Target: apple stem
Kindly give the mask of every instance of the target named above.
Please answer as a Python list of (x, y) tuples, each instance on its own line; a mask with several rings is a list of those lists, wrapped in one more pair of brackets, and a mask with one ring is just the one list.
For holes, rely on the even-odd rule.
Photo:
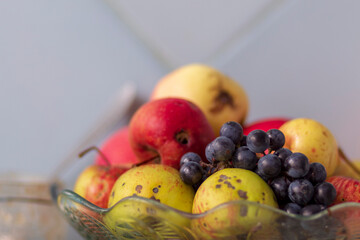
[(354, 172), (360, 176), (360, 171), (351, 161), (345, 154), (343, 150), (339, 147), (338, 149), (340, 157), (344, 160), (344, 162), (350, 166)]
[(158, 163), (156, 164), (160, 163), (160, 157), (158, 156), (154, 156), (156, 157), (153, 157), (145, 161), (138, 163), (135, 164), (131, 167), (137, 167), (150, 162), (154, 161), (154, 163)]
[(105, 162), (106, 162), (107, 166), (111, 166), (111, 164), (107, 157), (104, 154), (98, 147), (94, 146), (93, 146), (91, 147), (90, 147), (79, 153), (79, 157), (81, 158), (86, 154), (89, 152), (94, 150), (97, 151), (98, 154), (101, 155), (101, 156)]

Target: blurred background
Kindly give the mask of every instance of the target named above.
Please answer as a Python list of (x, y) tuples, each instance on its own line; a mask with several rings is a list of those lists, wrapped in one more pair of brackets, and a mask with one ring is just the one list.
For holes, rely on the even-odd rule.
[(250, 108), (247, 123), (266, 117), (309, 117), (321, 122), (331, 130), (348, 156), (353, 159), (360, 159), (360, 29), (358, 25), (360, 21), (360, 1), (345, 1), (325, 0), (312, 1), (280, 0), (177, 1), (155, 0), (151, 1), (95, 0), (59, 0), (45, 1), (5, 0), (0, 2), (0, 135), (1, 162), (0, 174), (13, 172), (49, 176), (88, 133), (104, 114), (117, 94), (127, 95), (121, 90), (133, 83), (140, 98), (146, 100), (159, 79), (166, 74), (182, 65), (197, 62), (208, 64), (227, 74), (243, 86), (249, 96)]
[(0, 2), (0, 108), (1, 114), (0, 135), (1, 163), (0, 172), (20, 172), (47, 175), (55, 168), (100, 118), (119, 90), (129, 83), (136, 84), (138, 95), (147, 100), (157, 80), (172, 70), (185, 64), (196, 62), (208, 64), (222, 71), (240, 83), (248, 93), (250, 104), (249, 122), (265, 117), (309, 117), (320, 121), (332, 131), (350, 158), (360, 158), (360, 66), (360, 28), (359, 1), (342, 1), (328, 0), (310, 1), (280, 0), (178, 1), (155, 0), (151, 1), (89, 0), (71, 0), (35, 1), (14, 0)]

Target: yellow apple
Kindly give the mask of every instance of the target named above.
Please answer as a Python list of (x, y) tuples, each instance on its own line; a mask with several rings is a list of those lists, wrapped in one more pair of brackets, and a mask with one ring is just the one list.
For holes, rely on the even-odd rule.
[(135, 195), (138, 196), (152, 199), (169, 206), (185, 212), (191, 212), (194, 195), (195, 194), (192, 186), (185, 184), (181, 179), (179, 171), (171, 167), (160, 164), (147, 164), (132, 168), (118, 178), (112, 189), (109, 200), (108, 207), (112, 207), (114, 205), (120, 200), (126, 197)]
[(243, 88), (237, 82), (213, 68), (200, 64), (190, 64), (177, 69), (161, 79), (155, 87), (151, 97), (151, 99), (155, 99), (171, 97), (182, 98), (190, 101), (196, 104), (203, 112), (210, 123), (216, 135), (218, 136), (221, 126), (228, 121), (235, 121), (242, 124), (245, 120), (247, 116), (249, 106), (247, 94)]
[[(213, 239), (220, 238), (222, 234), (227, 235), (232, 232), (236, 235), (245, 233), (258, 226), (264, 228), (274, 215), (272, 211), (257, 204), (262, 204), (276, 208), (278, 207), (277, 200), (274, 193), (268, 184), (255, 173), (249, 170), (234, 168), (226, 168), (213, 174), (204, 181), (197, 191), (194, 200), (192, 213), (197, 214), (207, 212), (205, 216), (198, 218), (192, 222), (192, 227), (198, 235)], [(230, 205), (221, 207), (220, 205), (229, 202), (238, 200), (247, 200)], [(214, 209), (216, 207), (220, 208)]]
[(284, 147), (289, 149), (293, 152), (300, 152), (306, 155), (311, 163), (316, 162), (323, 164), (327, 172), (327, 176), (332, 176), (339, 163), (339, 159), (338, 146), (335, 138), (328, 128), (319, 122), (315, 120), (306, 118), (297, 118), (287, 122), (278, 129), (281, 130), (285, 136), (285, 143)]
[[(158, 225), (166, 224), (171, 228), (181, 228), (189, 226), (189, 220), (174, 210), (170, 211), (163, 206), (168, 206), (181, 211), (191, 213), (193, 200), (195, 194), (192, 186), (185, 184), (181, 179), (179, 171), (172, 167), (160, 164), (147, 164), (132, 168), (118, 178), (111, 192), (108, 205), (109, 210), (104, 217), (104, 221), (111, 231), (117, 236), (121, 236), (124, 230), (121, 226), (125, 225), (130, 226), (132, 225), (137, 226), (137, 229), (143, 227), (144, 223), (150, 221)], [(151, 239), (152, 235), (148, 235), (144, 232), (146, 235), (145, 239)], [(127, 198), (134, 196), (143, 197), (135, 199)], [(155, 200), (156, 201), (150, 201), (144, 198)]]

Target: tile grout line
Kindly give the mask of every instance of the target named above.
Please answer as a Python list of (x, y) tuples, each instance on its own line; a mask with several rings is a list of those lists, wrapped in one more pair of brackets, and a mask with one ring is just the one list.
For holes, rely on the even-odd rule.
[[(259, 26), (263, 25), (268, 18), (274, 17), (275, 13), (279, 11), (279, 9), (284, 7), (284, 5), (289, 1), (283, 0), (275, 0), (269, 4), (261, 9), (258, 14), (252, 18), (248, 23), (240, 28), (236, 31), (225, 41), (223, 45), (219, 47), (219, 48), (205, 60), (210, 63), (219, 68), (222, 66), (227, 64), (235, 55), (232, 50), (236, 49), (235, 52), (239, 52), (241, 49), (245, 48), (247, 44), (243, 42), (249, 42), (249, 39), (253, 39), (254, 37), (258, 37), (259, 33)], [(237, 44), (242, 45), (242, 47), (237, 47)]]
[(116, 0), (104, 0), (108, 5), (116, 14), (119, 18), (133, 35), (138, 39), (151, 54), (154, 59), (167, 71), (173, 70), (174, 66), (170, 63), (171, 61), (165, 57), (157, 47), (140, 31), (138, 29), (127, 16), (120, 5), (121, 4), (116, 4)]
[[(220, 68), (232, 59), (235, 55), (230, 51), (236, 48), (235, 52), (238, 52), (246, 46), (246, 43), (241, 43), (242, 47), (236, 47), (238, 42), (248, 42), (250, 38), (254, 37), (254, 35), (259, 35), (259, 33), (251, 34), (252, 31), (256, 30), (258, 26), (264, 24), (265, 20), (270, 18), (275, 12), (288, 3), (286, 0), (274, 0), (264, 7), (253, 17), (250, 20), (245, 26), (241, 27), (236, 31), (216, 50), (208, 57), (202, 61), (205, 62), (216, 67)], [(144, 46), (151, 54), (154, 59), (167, 71), (173, 70), (176, 66), (170, 62), (173, 62), (165, 56), (152, 42), (138, 27), (134, 25), (121, 6), (116, 0), (105, 0), (105, 1), (129, 30)]]

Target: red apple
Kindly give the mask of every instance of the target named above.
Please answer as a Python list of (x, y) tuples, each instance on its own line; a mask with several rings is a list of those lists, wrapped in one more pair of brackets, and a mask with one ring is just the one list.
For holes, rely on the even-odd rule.
[(112, 188), (118, 177), (128, 170), (128, 169), (115, 166), (107, 166), (91, 165), (84, 170), (78, 177), (74, 187), (74, 192), (78, 194), (90, 202), (102, 208), (107, 208), (109, 198)]
[(286, 118), (282, 118), (278, 117), (280, 118), (267, 118), (256, 121), (249, 124), (246, 124), (244, 127), (244, 135), (246, 135), (250, 133), (252, 131), (258, 129), (265, 131), (267, 131), (271, 129), (278, 129), (286, 122), (290, 120), (291, 119)]
[(201, 110), (194, 104), (184, 99), (170, 98), (165, 98), (148, 102), (143, 105), (136, 111), (131, 120), (129, 133), (130, 143), (137, 157), (143, 162), (156, 159), (156, 162), (179, 169), (179, 164), (181, 156), (188, 152), (194, 152), (200, 155), (205, 162), (205, 146), (214, 139), (215, 135), (210, 124)]
[(98, 155), (95, 161), (95, 164), (100, 165), (107, 166), (108, 164), (113, 165), (119, 165), (127, 163), (135, 164), (139, 162), (130, 145), (129, 138), (129, 128), (130, 127), (126, 126), (121, 128), (107, 138), (100, 149), (104, 156), (105, 154), (106, 160), (102, 155)]
[(106, 208), (108, 204), (109, 198), (112, 188), (119, 176), (126, 172), (133, 165), (129, 163), (120, 165), (112, 166), (104, 154), (96, 147), (90, 147), (79, 154), (79, 157), (82, 157), (90, 151), (95, 150), (100, 154), (106, 165), (91, 165), (81, 172), (76, 181), (74, 187), (74, 192), (78, 194), (90, 202), (102, 208)]
[(335, 188), (337, 192), (336, 200), (335, 200), (334, 204), (337, 204), (345, 202), (360, 202), (360, 181), (355, 179), (342, 176), (333, 176), (329, 178), (328, 177), (327, 182), (332, 183)]

